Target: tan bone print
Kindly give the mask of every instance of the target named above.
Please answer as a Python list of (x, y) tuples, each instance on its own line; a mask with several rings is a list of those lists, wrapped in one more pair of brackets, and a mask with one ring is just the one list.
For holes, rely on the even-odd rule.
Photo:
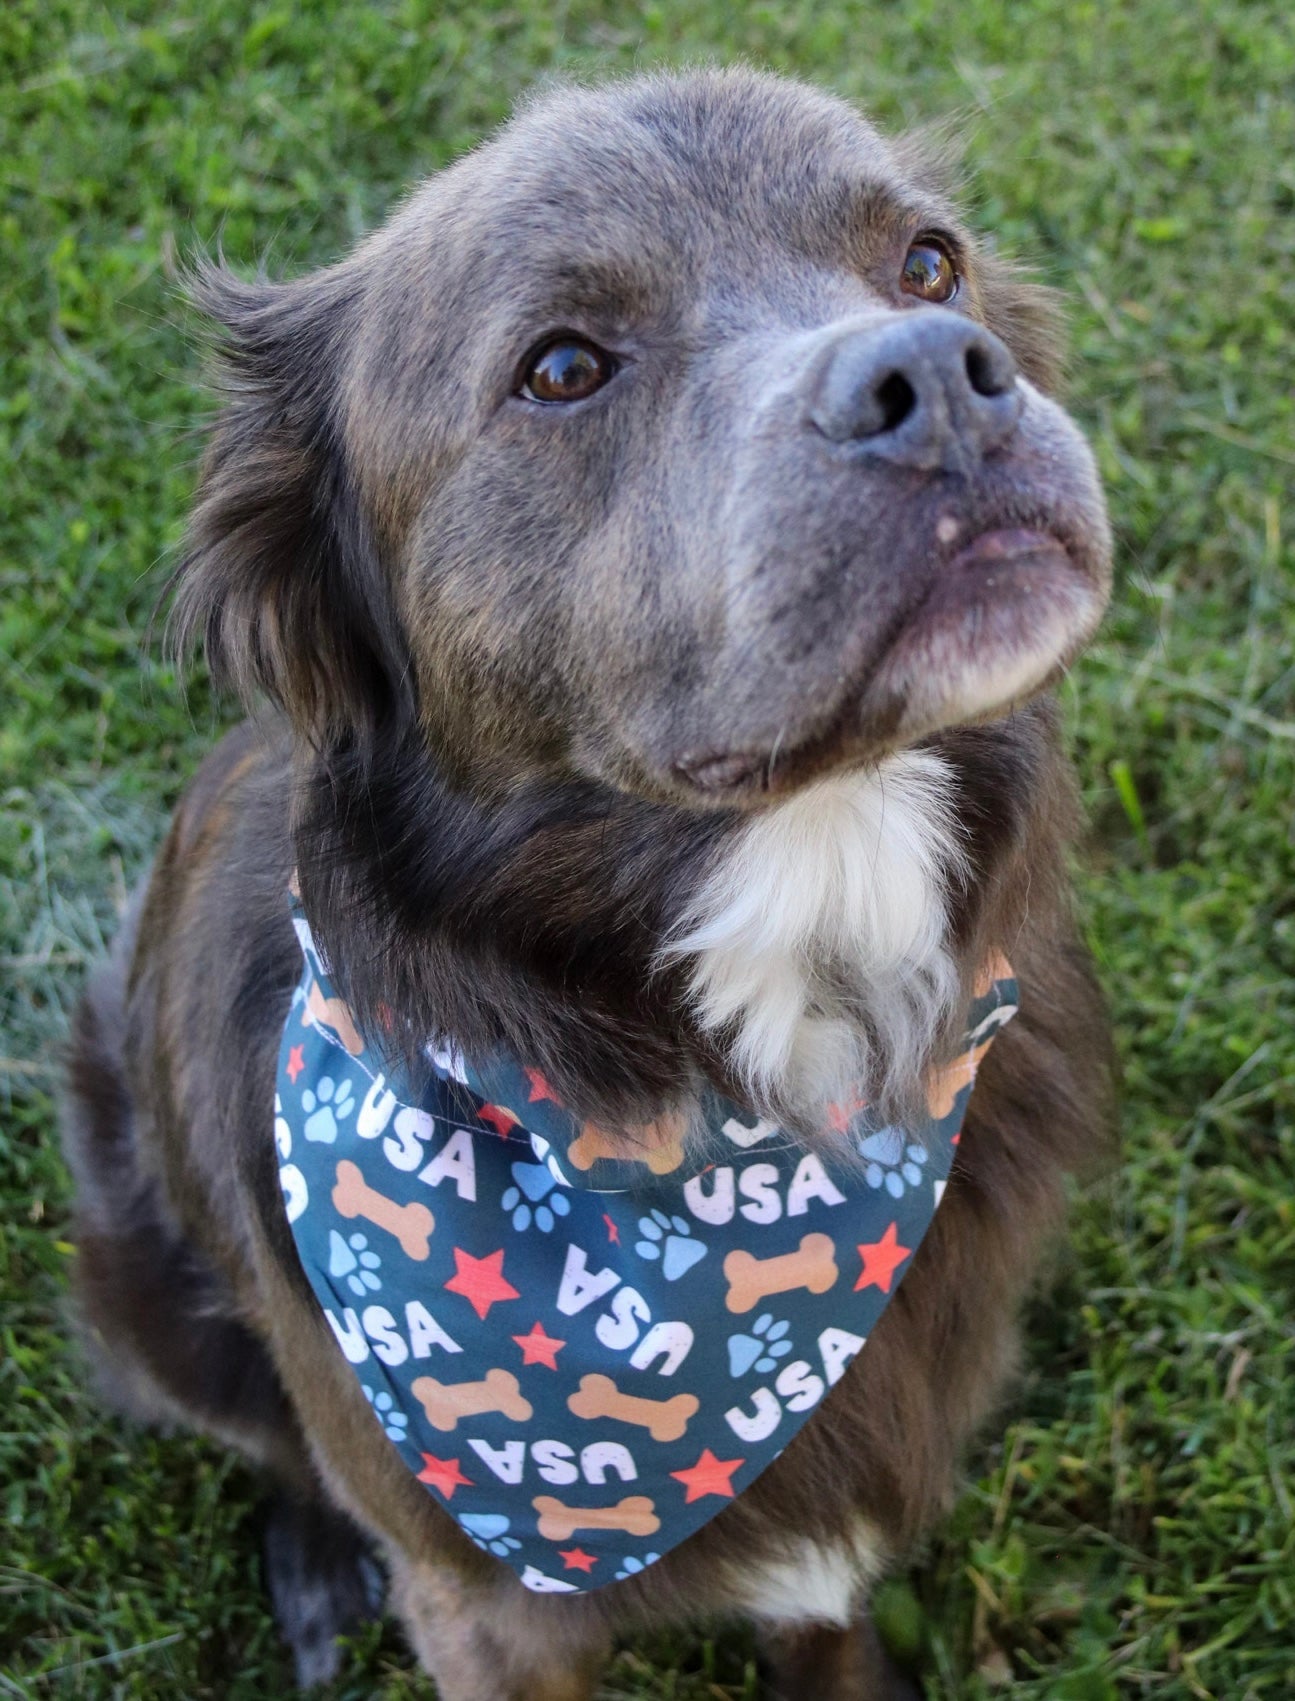
[(993, 952), (982, 965), (973, 988), (973, 997), (979, 999), (986, 996), (999, 981), (1011, 981), (1014, 977), (1014, 971), (1010, 962), (1001, 952)]
[(504, 1369), (490, 1369), (483, 1380), (453, 1384), (444, 1384), (430, 1377), (421, 1377), (411, 1382), (412, 1391), (422, 1405), (430, 1424), (440, 1432), (454, 1431), (460, 1419), (497, 1412), (516, 1422), (525, 1422), (531, 1418), (534, 1409), (521, 1393), (517, 1377)]
[(974, 1082), (980, 1063), (993, 1041), (992, 1035), (990, 1039), (947, 1064), (932, 1070), (927, 1082), (927, 1101), (929, 1113), (934, 1120), (939, 1121), (950, 1114), (960, 1090)]
[(654, 1502), (646, 1496), (629, 1496), (610, 1506), (587, 1508), (570, 1508), (552, 1496), (541, 1495), (533, 1498), (532, 1505), (539, 1514), (538, 1533), (547, 1540), (566, 1541), (581, 1529), (617, 1530), (635, 1536), (649, 1536), (660, 1528), (660, 1520), (655, 1514)]
[(582, 1172), (588, 1171), (599, 1158), (645, 1163), (652, 1175), (658, 1176), (673, 1172), (683, 1161), (683, 1141), (687, 1128), (687, 1118), (680, 1114), (671, 1114), (648, 1124), (629, 1129), (624, 1135), (614, 1135), (592, 1122), (584, 1122), (579, 1136), (569, 1146), (567, 1155), (571, 1163)]
[(696, 1396), (684, 1392), (665, 1400), (655, 1400), (623, 1393), (609, 1376), (589, 1373), (581, 1378), (579, 1389), (568, 1398), (568, 1410), (587, 1421), (606, 1417), (646, 1429), (653, 1439), (659, 1442), (675, 1441), (683, 1436), (700, 1403)]
[(322, 1025), (334, 1031), (348, 1054), (353, 1057), (360, 1055), (365, 1049), (364, 1042), (355, 1025), (347, 1004), (341, 998), (325, 996), (317, 981), (312, 981), (301, 1015), (301, 1025), (305, 1027)]
[(435, 1224), (433, 1212), (419, 1201), (402, 1204), (378, 1192), (367, 1183), (358, 1165), (348, 1159), (337, 1163), (335, 1184), (331, 1197), (338, 1214), (347, 1219), (360, 1217), (391, 1234), (399, 1243), (406, 1256), (415, 1261), (427, 1260), (430, 1250), (429, 1243)]
[(762, 1260), (742, 1250), (730, 1251), (722, 1266), (730, 1287), (725, 1304), (732, 1313), (746, 1313), (767, 1296), (802, 1288), (816, 1295), (827, 1292), (835, 1283), (839, 1273), (835, 1258), (835, 1246), (831, 1237), (820, 1232), (802, 1236), (798, 1250)]

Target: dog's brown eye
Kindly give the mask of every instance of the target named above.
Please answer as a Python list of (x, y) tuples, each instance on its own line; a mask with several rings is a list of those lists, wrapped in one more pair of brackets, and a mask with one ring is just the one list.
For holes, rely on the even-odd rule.
[(950, 254), (942, 244), (930, 238), (923, 238), (911, 246), (906, 256), (901, 276), (901, 290), (920, 300), (941, 304), (951, 301), (958, 291), (959, 278)]
[(525, 371), (520, 393), (529, 399), (547, 403), (575, 402), (586, 398), (608, 382), (617, 369), (612, 357), (591, 343), (574, 339), (563, 339), (549, 344), (538, 353)]

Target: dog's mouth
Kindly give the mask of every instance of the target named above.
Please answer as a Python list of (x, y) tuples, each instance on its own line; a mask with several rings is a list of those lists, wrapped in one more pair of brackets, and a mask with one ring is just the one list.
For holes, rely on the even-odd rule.
[(905, 621), (857, 701), (863, 725), (878, 734), (910, 739), (943, 727), (1001, 715), (1043, 688), (1071, 661), (1099, 621), (1106, 599), (1092, 573), (1084, 570), (1071, 545), (1055, 530), (1011, 525), (982, 531), (956, 551), (931, 581), (919, 605)]
[(1092, 635), (1105, 608), (1108, 553), (1105, 540), (1056, 516), (1016, 516), (978, 525), (947, 511), (936, 520), (936, 550), (920, 587), (879, 642), (873, 633), (871, 653), (853, 666), (845, 659), (832, 702), (810, 705), (774, 738), (753, 748), (685, 751), (674, 763), (674, 776), (701, 802), (750, 806), (781, 797), (829, 770), (871, 761), (940, 730), (1004, 716), (1057, 679)]

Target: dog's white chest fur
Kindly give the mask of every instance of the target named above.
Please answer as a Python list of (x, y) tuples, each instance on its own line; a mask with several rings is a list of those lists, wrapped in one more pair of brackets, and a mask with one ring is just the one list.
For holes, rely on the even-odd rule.
[(947, 892), (964, 871), (948, 765), (934, 753), (910, 752), (892, 757), (873, 770), (823, 780), (746, 823), (709, 870), (668, 950), (695, 958), (689, 987), (704, 1027), (728, 1035), (733, 1063), (757, 1100), (826, 1101), (862, 1083), (871, 1094), (914, 1076), (958, 993), (957, 973), (947, 946)]
[(879, 1531), (867, 1520), (859, 1519), (849, 1534), (834, 1542), (815, 1542), (807, 1537), (792, 1543), (776, 1558), (764, 1557), (742, 1567), (732, 1578), (736, 1609), (765, 1624), (786, 1626), (811, 1623), (847, 1628), (858, 1614), (867, 1589), (884, 1568), (887, 1555)]

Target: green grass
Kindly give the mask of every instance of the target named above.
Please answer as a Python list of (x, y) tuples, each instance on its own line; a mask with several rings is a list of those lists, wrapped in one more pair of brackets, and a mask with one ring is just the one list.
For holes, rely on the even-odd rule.
[[(1116, 1182), (1084, 1202), (1058, 1291), (1034, 1306), (1027, 1376), (926, 1565), (884, 1592), (888, 1634), (923, 1655), (931, 1697), (1277, 1700), (1295, 1695), (1295, 1187), (1295, 408), (1295, 37), (1284, 0), (1050, 0), (748, 5), (709, 0), (626, 6), (343, 1), (321, 7), (8, 0), (0, 15), (0, 468), (0, 1187), (5, 1219), (0, 1251), (0, 1696), (256, 1698), (284, 1692), (287, 1671), (261, 1601), (252, 1478), (206, 1444), (139, 1434), (99, 1414), (66, 1340), (67, 1186), (53, 1137), (56, 1050), (68, 1003), (218, 718), (200, 679), (183, 699), (145, 630), (185, 511), (203, 417), (196, 348), (171, 284), (173, 257), (219, 237), (231, 258), (293, 269), (331, 257), (377, 220), (401, 186), (474, 142), (536, 77), (737, 55), (816, 79), (864, 102), (890, 126), (961, 110), (975, 120), (969, 185), (980, 221), (1068, 293), (1074, 330), (1074, 406), (1096, 442), (1120, 538), (1120, 584), (1104, 635), (1065, 694), (1093, 829), (1083, 896), (1124, 1053), (1126, 1157)], [(753, 1695), (749, 1642), (732, 1633), (715, 1643), (658, 1641), (617, 1661), (607, 1695), (691, 1699)], [(339, 1697), (429, 1695), (390, 1630), (357, 1648)]]

